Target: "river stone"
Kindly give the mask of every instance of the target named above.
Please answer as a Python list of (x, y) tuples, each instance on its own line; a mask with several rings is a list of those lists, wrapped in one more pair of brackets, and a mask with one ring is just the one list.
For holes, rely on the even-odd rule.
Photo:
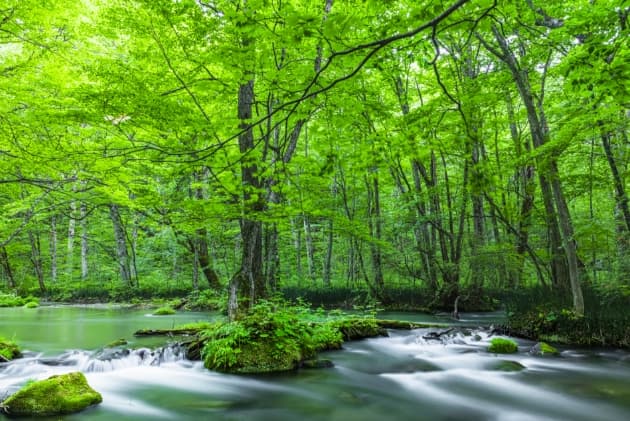
[(559, 355), (559, 351), (555, 348), (545, 342), (539, 342), (530, 348), (529, 353), (535, 356), (546, 356)]
[(0, 409), (9, 416), (53, 416), (78, 412), (92, 405), (102, 402), (102, 396), (89, 386), (84, 375), (78, 371), (60, 375), (56, 375), (44, 380), (37, 381), (27, 385), (0, 404)]
[(500, 360), (495, 364), (493, 365), (492, 369), (497, 371), (512, 372), (525, 370), (523, 369), (527, 368), (520, 363), (515, 361), (509, 360)]

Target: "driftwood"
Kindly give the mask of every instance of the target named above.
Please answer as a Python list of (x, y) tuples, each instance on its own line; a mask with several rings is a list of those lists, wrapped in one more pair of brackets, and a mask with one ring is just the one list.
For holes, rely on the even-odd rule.
[(423, 336), (423, 339), (428, 340), (441, 340), (441, 337), (448, 334), (454, 330), (456, 328), (451, 328), (441, 332), (430, 332), (426, 335)]
[(409, 330), (421, 328), (434, 328), (445, 327), (441, 324), (432, 324), (412, 322), (408, 321), (390, 320), (386, 320), (376, 319), (376, 323), (379, 327), (389, 329), (394, 329)]
[(172, 329), (142, 329), (134, 332), (134, 336), (140, 337), (141, 336), (190, 336), (198, 334), (202, 330), (205, 328), (174, 328)]

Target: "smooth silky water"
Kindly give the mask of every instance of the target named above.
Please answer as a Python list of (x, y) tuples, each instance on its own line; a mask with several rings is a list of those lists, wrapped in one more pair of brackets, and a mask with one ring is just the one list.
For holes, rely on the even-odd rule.
[[(324, 357), (334, 361), (335, 368), (268, 376), (233, 376), (206, 371), (199, 362), (186, 361), (176, 347), (156, 348), (165, 343), (165, 338), (138, 339), (131, 336), (135, 330), (143, 328), (169, 328), (182, 323), (217, 319), (218, 314), (182, 313), (172, 316), (151, 316), (148, 311), (112, 308), (68, 307), (53, 307), (0, 309), (0, 336), (15, 339), (27, 352), (24, 358), (0, 365), (0, 400), (17, 390), (30, 379), (43, 379), (51, 375), (79, 370), (85, 373), (91, 386), (103, 395), (103, 403), (79, 414), (64, 416), (64, 420), (350, 420), (621, 420), (630, 419), (630, 353), (611, 349), (588, 350), (563, 348), (559, 357), (533, 357), (526, 352), (534, 343), (518, 339), (519, 354), (498, 357), (485, 351), (491, 337), (488, 329), (455, 329), (437, 340), (427, 339), (429, 333), (447, 329), (419, 329), (411, 331), (390, 331), (390, 336), (346, 343), (343, 350), (326, 353)], [(500, 321), (501, 315), (463, 314), (459, 325), (487, 325)], [(381, 317), (428, 322), (449, 323), (448, 318), (390, 312)], [(131, 353), (103, 355), (102, 346), (119, 338), (128, 339)]]

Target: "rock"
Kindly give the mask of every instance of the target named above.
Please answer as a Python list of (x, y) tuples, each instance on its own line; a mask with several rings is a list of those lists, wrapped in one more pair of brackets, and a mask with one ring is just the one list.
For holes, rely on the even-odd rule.
[(325, 359), (310, 359), (312, 360), (307, 360), (303, 361), (301, 367), (305, 369), (313, 369), (330, 368), (334, 367), (334, 365), (331, 360)]
[(126, 340), (122, 338), (120, 339), (118, 339), (105, 346), (108, 348), (113, 348), (122, 346), (128, 344), (127, 340)]
[(510, 339), (502, 338), (493, 338), (487, 350), (492, 353), (503, 354), (516, 353), (518, 350), (518, 346), (516, 342)]
[(0, 404), (0, 409), (9, 416), (53, 416), (78, 412), (92, 405), (102, 402), (102, 396), (89, 386), (84, 375), (78, 371), (66, 374), (53, 376), (45, 380), (37, 381), (27, 385)]
[(555, 348), (545, 342), (539, 342), (530, 348), (529, 353), (535, 356), (548, 356), (559, 355), (559, 351)]

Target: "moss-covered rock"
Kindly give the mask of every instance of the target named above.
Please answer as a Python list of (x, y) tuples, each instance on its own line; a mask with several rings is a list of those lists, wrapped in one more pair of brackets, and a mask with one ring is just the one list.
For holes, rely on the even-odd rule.
[(8, 415), (19, 416), (51, 416), (78, 412), (92, 405), (102, 402), (102, 396), (89, 386), (84, 375), (80, 371), (66, 374), (54, 376), (44, 380), (34, 382), (26, 386), (0, 404), (0, 408)]
[(545, 342), (538, 342), (530, 349), (529, 353), (536, 356), (550, 356), (559, 355), (559, 351), (554, 347), (550, 345)]
[(21, 353), (17, 345), (12, 341), (7, 340), (1, 337), (0, 338), (0, 362), (5, 361), (9, 361), (21, 357)]
[(514, 341), (510, 339), (502, 338), (493, 338), (487, 350), (492, 353), (503, 354), (516, 353), (518, 350), (518, 344)]
[(379, 325), (376, 319), (370, 318), (352, 318), (348, 319), (341, 319), (330, 323), (339, 330), (343, 336), (343, 340), (355, 340), (379, 336), (388, 336), (387, 331)]

